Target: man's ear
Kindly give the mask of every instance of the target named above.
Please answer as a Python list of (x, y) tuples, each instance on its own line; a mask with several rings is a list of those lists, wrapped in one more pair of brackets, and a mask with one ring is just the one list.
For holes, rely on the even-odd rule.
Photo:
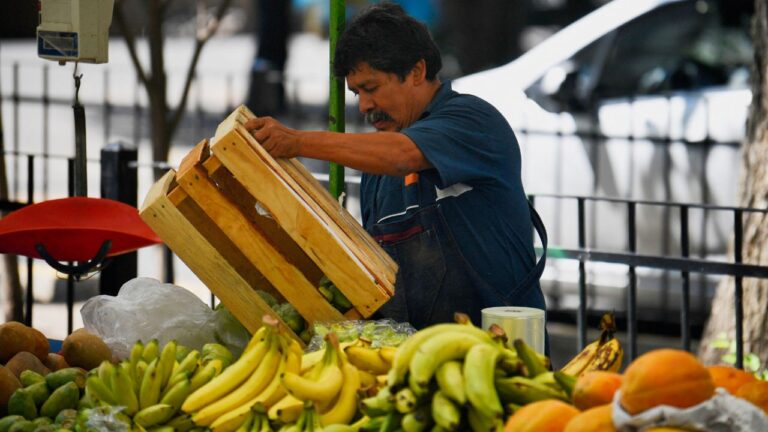
[(426, 81), (426, 63), (424, 59), (420, 59), (414, 66), (411, 71), (412, 78), (415, 85), (419, 85)]

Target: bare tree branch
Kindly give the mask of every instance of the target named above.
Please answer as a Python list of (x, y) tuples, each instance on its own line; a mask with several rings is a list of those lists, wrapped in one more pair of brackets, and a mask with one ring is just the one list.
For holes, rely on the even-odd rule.
[(139, 61), (136, 49), (135, 37), (128, 25), (122, 10), (122, 1), (116, 1), (114, 12), (116, 22), (126, 42), (131, 59), (140, 81), (146, 88), (148, 84), (148, 80), (140, 61)]
[(213, 19), (208, 25), (206, 31), (199, 35), (196, 40), (195, 48), (191, 62), (187, 71), (186, 79), (181, 99), (174, 113), (169, 126), (170, 136), (174, 133), (183, 116), (192, 82), (194, 78), (196, 68), (202, 49), (205, 44), (216, 32), (226, 11), (231, 4), (231, 0), (223, 0), (219, 5)]

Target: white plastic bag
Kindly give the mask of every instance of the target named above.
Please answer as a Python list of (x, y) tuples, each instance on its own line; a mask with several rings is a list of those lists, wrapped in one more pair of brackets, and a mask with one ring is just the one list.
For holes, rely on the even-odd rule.
[(163, 283), (151, 278), (135, 278), (125, 283), (119, 291), (117, 296), (99, 295), (88, 300), (80, 310), (85, 328), (101, 337), (107, 344), (118, 358), (126, 358), (135, 342), (141, 340), (146, 343), (151, 339), (157, 338), (161, 347), (172, 339), (190, 348), (201, 349), (203, 344), (216, 341), (215, 335), (216, 329), (213, 310), (190, 291), (178, 286)]
[(620, 392), (616, 392), (614, 396), (612, 413), (614, 425), (618, 431), (625, 432), (644, 431), (653, 427), (667, 426), (684, 428), (696, 431), (719, 432), (745, 432), (768, 431), (768, 418), (762, 410), (745, 400), (731, 395), (724, 388), (718, 388), (715, 395), (711, 398), (690, 408), (684, 409), (663, 405), (648, 410), (634, 416), (629, 415), (622, 407), (620, 403)]

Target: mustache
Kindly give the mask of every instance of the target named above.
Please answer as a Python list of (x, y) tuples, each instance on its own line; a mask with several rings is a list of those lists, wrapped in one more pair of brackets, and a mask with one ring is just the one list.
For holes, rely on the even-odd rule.
[(373, 124), (379, 121), (393, 121), (392, 117), (384, 111), (377, 110), (373, 110), (366, 113), (365, 115), (365, 119), (369, 124)]

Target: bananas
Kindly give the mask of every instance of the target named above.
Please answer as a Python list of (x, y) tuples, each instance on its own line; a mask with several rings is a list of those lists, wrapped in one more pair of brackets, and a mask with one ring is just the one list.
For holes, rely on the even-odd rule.
[[(171, 429), (181, 431), (191, 430), (194, 426), (190, 418), (179, 413), (180, 407), (192, 391), (193, 382), (201, 386), (211, 380), (222, 368), (221, 360), (212, 360), (205, 364), (201, 362), (199, 352), (179, 345), (173, 340), (162, 346), (156, 338), (145, 344), (139, 341), (134, 344), (127, 359), (117, 364), (105, 361), (86, 376), (84, 400), (93, 405), (109, 405), (122, 407), (122, 413), (130, 417), (138, 427), (153, 430)], [(178, 353), (184, 353), (180, 364), (176, 359)]]
[(615, 319), (612, 313), (605, 313), (601, 319), (600, 326), (601, 333), (599, 338), (588, 345), (565, 365), (559, 370), (564, 373), (576, 377), (588, 371), (599, 370), (616, 372), (620, 369), (623, 358), (623, 349), (618, 341), (614, 336), (616, 329)]

